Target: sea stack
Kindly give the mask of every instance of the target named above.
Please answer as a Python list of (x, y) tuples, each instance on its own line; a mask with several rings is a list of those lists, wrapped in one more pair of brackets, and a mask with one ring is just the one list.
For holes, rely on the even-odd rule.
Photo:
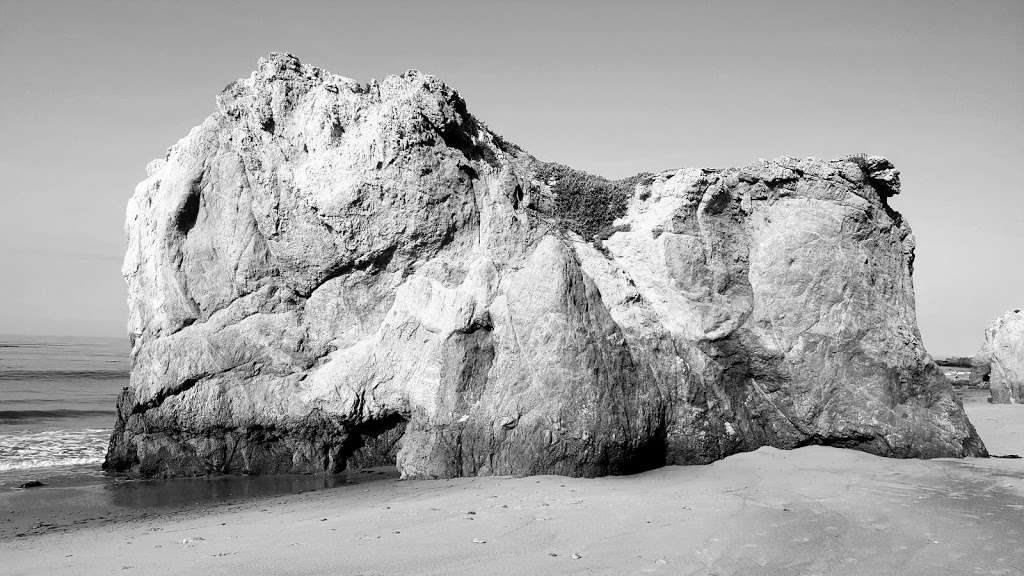
[(917, 328), (912, 280), (914, 243), (910, 228), (888, 199), (900, 191), (899, 174), (885, 158), (861, 155), (835, 160), (781, 158), (730, 169), (685, 168), (612, 181), (538, 159), (494, 133), (470, 113), (459, 94), (432, 76), (413, 71), (366, 85), (299, 62), (291, 55), (273, 54), (249, 77), (225, 87), (214, 113), (152, 165), (129, 203), (124, 273), (129, 289), (132, 383), (121, 395), (105, 468), (148, 476), (339, 471), (349, 466), (395, 461), (404, 477), (547, 474), (586, 476), (627, 473), (669, 464), (705, 463), (757, 447), (841, 446), (897, 458), (985, 455), (984, 446), (923, 344)]
[(1015, 309), (1004, 314), (994, 321), (985, 331), (985, 342), (973, 360), (972, 382), (987, 383), (990, 390), (990, 403), (1024, 403), (1024, 312), (1020, 309)]

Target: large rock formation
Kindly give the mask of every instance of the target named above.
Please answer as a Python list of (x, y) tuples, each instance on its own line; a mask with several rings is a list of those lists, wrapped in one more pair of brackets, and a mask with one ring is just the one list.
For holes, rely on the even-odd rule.
[(1019, 308), (1001, 316), (986, 329), (984, 344), (973, 360), (972, 383), (982, 384), (987, 383), (990, 389), (990, 403), (1024, 403), (1024, 312)]
[(670, 463), (703, 463), (766, 445), (788, 448), (811, 444), (844, 446), (895, 457), (982, 456), (986, 450), (918, 336), (911, 279), (914, 246), (909, 227), (887, 202), (899, 189), (898, 174), (884, 158), (859, 156), (832, 161), (783, 158), (736, 169), (681, 169), (614, 182), (535, 159), (476, 121), (458, 94), (434, 78), (414, 71), (366, 85), (306, 65), (287, 55), (271, 55), (250, 78), (233, 83), (219, 96), (217, 111), (152, 165), (129, 204), (124, 272), (129, 288), (133, 375), (118, 404), (119, 415), (105, 467), (151, 475), (190, 475), (218, 472), (336, 471), (350, 465), (395, 460), (405, 477), (548, 473), (586, 476), (629, 472)]

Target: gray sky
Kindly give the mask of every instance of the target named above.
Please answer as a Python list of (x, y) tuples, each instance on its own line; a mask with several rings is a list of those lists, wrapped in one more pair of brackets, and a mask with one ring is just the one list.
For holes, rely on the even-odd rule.
[(414, 68), (439, 76), (460, 91), (478, 117), (537, 156), (612, 177), (681, 166), (731, 166), (783, 155), (831, 158), (862, 151), (887, 155), (903, 173), (904, 193), (893, 204), (910, 220), (918, 240), (916, 282), (919, 319), (926, 345), (933, 354), (974, 354), (988, 322), (1009, 308), (1024, 306), (1024, 204), (1020, 171), (1024, 164), (1024, 1), (581, 2), (199, 2), (0, 0), (0, 333), (118, 335), (125, 333), (125, 291), (119, 274), (124, 206), (146, 165), (214, 109), (214, 97), (227, 82), (248, 75), (262, 54), (288, 50), (307, 62), (362, 81)]

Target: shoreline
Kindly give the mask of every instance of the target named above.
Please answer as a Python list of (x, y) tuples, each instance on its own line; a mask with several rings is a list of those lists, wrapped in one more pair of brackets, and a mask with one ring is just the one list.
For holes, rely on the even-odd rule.
[(843, 449), (814, 446), (788, 451), (764, 448), (702, 466), (670, 466), (635, 475), (588, 479), (547, 476), (515, 478), (491, 477), (407, 481), (385, 478), (324, 490), (251, 499), (128, 518), (97, 520), (75, 530), (55, 530), (0, 541), (0, 550), (10, 574), (108, 573), (128, 568), (149, 574), (325, 573), (362, 574), (514, 574), (629, 573), (752, 574), (803, 573), (864, 574), (890, 573), (899, 565), (903, 574), (967, 574), (981, 568), (996, 573), (1023, 568), (1024, 463), (1018, 460), (976, 459), (896, 460)]
[(117, 476), (106, 476), (100, 471), (85, 470), (58, 475), (34, 474), (33, 478), (44, 482), (44, 486), (26, 489), (10, 489), (0, 493), (0, 543), (17, 538), (67, 532), (118, 523), (129, 523), (154, 518), (170, 518), (215, 512), (224, 508), (315, 491), (346, 490), (365, 483), (392, 479), (397, 480), (398, 472), (394, 467), (380, 467), (332, 475), (222, 476), (175, 479), (134, 479)]
[[(355, 486), (382, 480), (399, 480), (399, 474), (394, 465), (348, 471), (335, 475), (311, 474), (235, 476), (227, 475), (172, 479), (145, 479), (105, 473), (96, 464), (6, 471), (0, 475), (0, 542), (58, 532), (62, 533), (119, 523), (130, 523), (155, 518), (178, 518), (217, 513), (223, 509), (316, 491), (337, 492), (339, 497)], [(995, 460), (1008, 454), (1024, 455), (1024, 424), (1015, 423), (1011, 407), (987, 403), (988, 390), (965, 389), (958, 392), (972, 421), (983, 435)], [(989, 468), (981, 458), (937, 459), (937, 461), (974, 462), (976, 467)], [(43, 481), (44, 486), (26, 489), (13, 488), (19, 484), (31, 480)], [(1020, 415), (1024, 421), (1024, 409)]]
[[(1024, 570), (1024, 460), (990, 458), (915, 460), (891, 459), (839, 448), (810, 446), (788, 451), (764, 448), (701, 466), (669, 466), (634, 475), (586, 479), (553, 476), (460, 478), (448, 480), (399, 480), (393, 468), (355, 472), (336, 486), (260, 485), (282, 477), (219, 477), (215, 479), (144, 481), (51, 490), (102, 490), (141, 497), (113, 508), (76, 513), (57, 499), (59, 521), (43, 520), (18, 537), (11, 521), (0, 524), (0, 550), (6, 574), (100, 574), (126, 570), (149, 574), (498, 574), (690, 574), (694, 575), (845, 574), (1010, 574)], [(1024, 453), (1024, 408), (989, 404), (977, 395), (964, 399), (971, 418), (994, 454)], [(38, 505), (48, 500), (45, 487), (20, 491)], [(0, 511), (10, 512), (10, 492), (0, 496)], [(303, 476), (291, 481), (311, 482), (319, 477)], [(184, 486), (206, 486), (191, 493)], [(163, 489), (166, 499), (153, 497)]]

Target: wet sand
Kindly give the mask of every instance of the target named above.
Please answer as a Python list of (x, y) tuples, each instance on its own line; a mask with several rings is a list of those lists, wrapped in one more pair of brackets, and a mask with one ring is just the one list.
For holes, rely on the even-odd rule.
[[(592, 479), (545, 477), (402, 481), (377, 474), (354, 478), (357, 483), (298, 494), (207, 501), (219, 504), (141, 508), (110, 519), (0, 538), (0, 556), (4, 574), (98, 574), (121, 573), (170, 574), (691, 574), (695, 575), (760, 574), (1024, 574), (1024, 459), (896, 460), (835, 448), (809, 447), (791, 451), (763, 449), (704, 466), (669, 467), (633, 476)], [(965, 400), (972, 420), (994, 453), (1024, 453), (1024, 407), (991, 405), (970, 397)]]
[(393, 467), (368, 469), (336, 476), (300, 475), (258, 476), (225, 476), (209, 478), (165, 480), (131, 480), (105, 477), (100, 473), (80, 473), (59, 471), (50, 475), (30, 474), (6, 479), (7, 483), (38, 479), (44, 483), (43, 487), (20, 490), (0, 487), (0, 541), (55, 532), (66, 532), (91, 526), (174, 516), (199, 510), (209, 512), (222, 507), (279, 496), (328, 489), (339, 489), (341, 493), (358, 485), (387, 478), (398, 479), (398, 471)]

